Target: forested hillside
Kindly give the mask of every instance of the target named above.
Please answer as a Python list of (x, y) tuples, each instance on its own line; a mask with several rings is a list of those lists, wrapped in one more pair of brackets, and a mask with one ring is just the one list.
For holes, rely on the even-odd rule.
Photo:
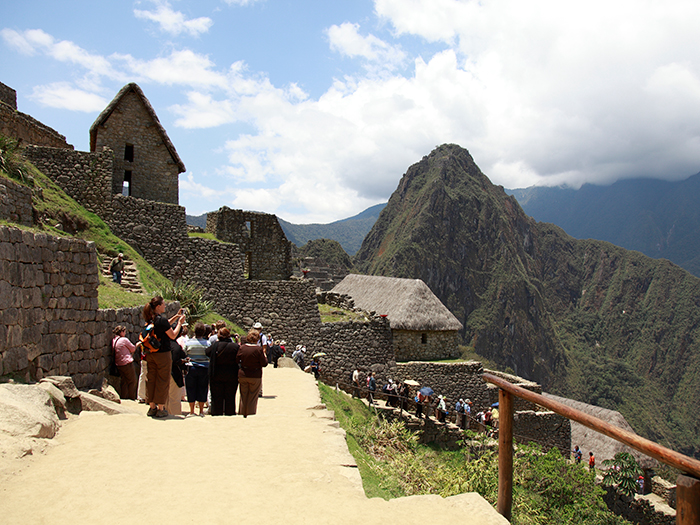
[(443, 145), (409, 168), (357, 254), (354, 264), (363, 273), (423, 279), (464, 325), (464, 340), (479, 354), (542, 384), (550, 392), (621, 411), (638, 433), (700, 458), (700, 309), (700, 280), (676, 265), (599, 241), (573, 239), (557, 226), (537, 222), (524, 213), (514, 197), (507, 195), (501, 187), (494, 186), (476, 165), (467, 151), (455, 145)]
[(625, 248), (639, 251), (653, 258), (665, 258), (683, 267), (695, 275), (700, 275), (700, 173), (684, 180), (672, 182), (663, 180), (641, 179), (619, 181), (609, 186), (602, 186), (587, 184), (578, 189), (534, 187), (507, 191), (516, 197), (525, 212), (536, 220), (556, 224), (573, 236), (580, 239), (590, 238), (607, 241)]

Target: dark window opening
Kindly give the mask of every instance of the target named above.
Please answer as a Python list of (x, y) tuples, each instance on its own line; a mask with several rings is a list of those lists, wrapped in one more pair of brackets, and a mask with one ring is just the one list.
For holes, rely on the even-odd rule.
[(421, 336), (421, 344), (427, 344), (427, 335), (426, 333), (422, 333)]
[(132, 177), (132, 171), (124, 171), (124, 179), (122, 187), (122, 195), (127, 196), (131, 196), (132, 188), (132, 183), (131, 185)]
[(125, 161), (133, 162), (134, 158), (134, 146), (129, 144), (128, 143), (125, 147), (124, 158)]
[(244, 269), (244, 279), (250, 279), (251, 272), (251, 268), (252, 252), (246, 252), (245, 254)]

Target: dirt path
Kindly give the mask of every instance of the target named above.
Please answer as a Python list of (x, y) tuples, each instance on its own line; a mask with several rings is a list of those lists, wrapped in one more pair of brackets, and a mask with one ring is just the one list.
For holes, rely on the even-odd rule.
[(387, 501), (365, 498), (358, 472), (342, 433), (324, 410), (309, 410), (321, 402), (312, 376), (293, 369), (265, 369), (264, 392), (256, 416), (154, 420), (145, 416), (145, 406), (129, 402), (138, 414), (111, 416), (100, 413), (86, 413), (65, 423), (48, 453), (29, 459), (21, 470), (3, 479), (0, 491), (0, 514), (4, 523), (243, 523), (269, 524), (278, 523), (374, 523), (390, 521), (403, 524), (459, 523), (485, 525), (507, 523), (484, 499), (473, 493), (443, 499), (438, 496), (418, 496)]

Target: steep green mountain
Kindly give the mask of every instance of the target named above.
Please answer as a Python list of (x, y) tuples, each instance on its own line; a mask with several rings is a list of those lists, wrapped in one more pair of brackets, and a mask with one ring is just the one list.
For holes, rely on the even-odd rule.
[(188, 225), (201, 227), (202, 229), (206, 229), (207, 213), (198, 216), (186, 215), (186, 221)]
[(676, 265), (600, 241), (573, 239), (557, 226), (537, 222), (524, 213), (514, 197), (506, 195), (502, 187), (494, 186), (476, 165), (467, 151), (455, 145), (443, 145), (409, 168), (354, 259), (357, 270), (370, 274), (422, 279), (464, 324), (464, 341), (478, 353), (523, 376), (541, 382), (548, 391), (622, 412), (637, 432), (680, 451), (700, 457), (700, 290), (700, 280)]
[(349, 270), (354, 266), (349, 255), (343, 249), (339, 242), (331, 239), (316, 239), (310, 241), (297, 250), (298, 256), (302, 258), (307, 257), (311, 257), (322, 260), (329, 266), (334, 266)]
[(559, 226), (576, 238), (592, 238), (607, 241), (622, 247), (639, 251), (651, 257), (668, 259), (696, 275), (700, 275), (700, 173), (684, 180), (675, 182), (659, 180), (641, 179), (619, 181), (609, 186), (585, 185), (579, 189), (534, 187), (506, 191), (515, 196), (526, 213), (539, 221), (550, 222)]
[(350, 255), (354, 255), (360, 247), (365, 236), (371, 229), (385, 204), (378, 204), (367, 209), (359, 214), (352, 217), (327, 224), (293, 224), (278, 218), (280, 224), (288, 239), (298, 246), (303, 246), (309, 241), (317, 239), (332, 239), (338, 241), (346, 252)]

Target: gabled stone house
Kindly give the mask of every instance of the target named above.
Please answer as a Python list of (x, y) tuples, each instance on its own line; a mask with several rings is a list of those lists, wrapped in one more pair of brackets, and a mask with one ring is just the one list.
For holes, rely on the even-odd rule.
[(355, 307), (387, 317), (393, 334), (393, 344), (396, 361), (420, 361), (455, 358), (460, 355), (459, 349), (461, 324), (458, 320), (432, 292), (423, 280), (349, 274), (331, 292), (350, 296), (353, 300)]
[(114, 165), (112, 181), (112, 193), (125, 195), (152, 201), (174, 204), (178, 204), (178, 175), (186, 170), (184, 165), (150, 103), (139, 86), (133, 82), (124, 86), (91, 126), (90, 131), (90, 152), (102, 151), (105, 146), (114, 151)]

